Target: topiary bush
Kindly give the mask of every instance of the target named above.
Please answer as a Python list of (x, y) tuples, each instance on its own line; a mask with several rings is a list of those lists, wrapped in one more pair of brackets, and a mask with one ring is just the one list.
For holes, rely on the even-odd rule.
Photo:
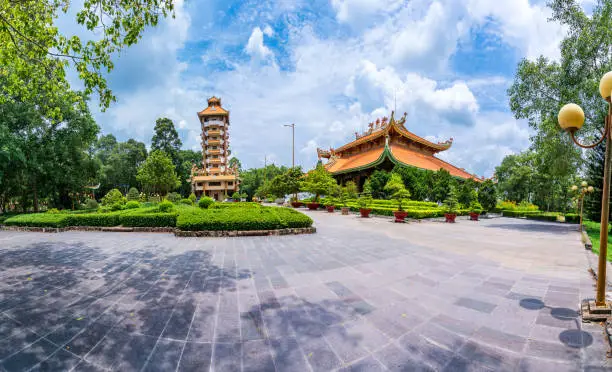
[(135, 200), (130, 200), (132, 201), (128, 201), (125, 206), (125, 209), (135, 209), (140, 208), (140, 204), (139, 202)]
[(99, 205), (97, 201), (94, 199), (87, 199), (84, 204), (85, 205), (85, 209), (92, 209), (90, 210), (98, 209)]
[(198, 203), (198, 206), (201, 208), (206, 209), (210, 207), (210, 206), (214, 204), (214, 199), (213, 199), (209, 197), (201, 197)]
[(164, 212), (169, 212), (173, 210), (174, 208), (174, 206), (172, 202), (168, 200), (165, 200), (158, 204), (159, 211)]
[(305, 215), (292, 209), (275, 207), (263, 207), (259, 208), (228, 208), (194, 209), (180, 213), (177, 219), (176, 225), (179, 229), (189, 231), (199, 231), (210, 230), (214, 231), (259, 230), (270, 230), (288, 228), (307, 227), (312, 225), (312, 219)]
[(110, 211), (118, 211), (123, 209), (125, 204), (122, 202), (115, 202), (109, 206)]
[(127, 200), (130, 201), (138, 201), (140, 196), (138, 189), (135, 188), (135, 187), (131, 187), (133, 188), (130, 188), (127, 194)]
[(119, 203), (122, 205), (126, 203), (126, 200), (122, 193), (117, 189), (116, 188), (111, 190), (102, 198), (102, 205), (105, 206), (110, 206), (114, 204)]
[(176, 192), (172, 192), (168, 194), (167, 193), (166, 199), (173, 203), (179, 203), (182, 198), (180, 194)]
[(185, 198), (180, 200), (180, 204), (189, 205), (193, 205), (192, 201), (189, 199)]
[(193, 192), (189, 195), (188, 199), (191, 200), (192, 204), (195, 204), (197, 198), (195, 194)]
[(45, 213), (52, 214), (57, 214), (61, 212), (56, 208), (52, 208), (46, 211), (48, 212)]

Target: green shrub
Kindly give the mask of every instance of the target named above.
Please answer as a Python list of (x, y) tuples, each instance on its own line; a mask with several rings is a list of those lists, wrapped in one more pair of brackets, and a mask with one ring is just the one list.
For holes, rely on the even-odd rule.
[(119, 225), (119, 213), (92, 213), (88, 214), (83, 214), (69, 215), (64, 222), (64, 226), (82, 226), (105, 227), (111, 227)]
[(186, 199), (181, 199), (180, 202), (182, 204), (189, 205), (193, 205), (193, 203), (191, 199), (184, 198)]
[(178, 213), (174, 212), (168, 213), (153, 212), (141, 212), (139, 213), (126, 213), (119, 215), (119, 223), (125, 227), (175, 227)]
[(146, 193), (142, 192), (139, 195), (139, 201), (142, 203), (148, 202), (148, 197)]
[(201, 197), (198, 203), (198, 206), (201, 208), (206, 209), (210, 207), (210, 206), (214, 204), (214, 200), (213, 199), (209, 197), (204, 196), (202, 197)]
[(179, 203), (182, 198), (180, 194), (176, 192), (172, 192), (168, 194), (167, 193), (166, 199), (173, 203)]
[(262, 206), (258, 203), (252, 202), (229, 202), (225, 203), (224, 202), (220, 203), (216, 203), (212, 204), (213, 205), (208, 208), (214, 209), (219, 208), (258, 208)]
[(188, 199), (191, 200), (192, 204), (195, 204), (197, 198), (195, 194), (193, 192), (189, 195)]
[(240, 200), (241, 196), (238, 192), (234, 192), (232, 195), (232, 199), (236, 200)]
[(158, 204), (159, 211), (162, 212), (166, 213), (172, 211), (174, 208), (174, 206), (172, 202), (168, 200), (165, 200)]
[(130, 201), (138, 201), (140, 196), (138, 189), (135, 188), (135, 187), (131, 187), (133, 188), (130, 188), (127, 194), (127, 200)]
[(110, 190), (102, 199), (102, 205), (105, 206), (110, 206), (117, 203), (125, 204), (126, 200), (123, 195), (117, 188)]
[(118, 211), (123, 209), (125, 204), (121, 202), (115, 202), (109, 206), (110, 211)]
[(52, 214), (57, 214), (61, 212), (56, 208), (52, 208), (46, 211), (48, 212), (45, 213)]
[(85, 209), (92, 210), (98, 209), (99, 206), (97, 201), (94, 199), (87, 199), (84, 204), (85, 204)]
[(577, 214), (571, 213), (569, 213), (565, 215), (565, 222), (570, 223), (579, 223), (580, 221), (580, 216)]
[(177, 219), (176, 225), (179, 229), (188, 231), (217, 230), (227, 231), (242, 230), (267, 230), (280, 229), (290, 227), (306, 227), (311, 225), (312, 221), (309, 217), (289, 208), (265, 207), (258, 208), (229, 208), (193, 209), (180, 213)]
[(24, 214), (18, 215), (8, 218), (3, 223), (8, 226), (19, 226), (42, 227), (47, 227), (60, 228), (65, 226), (64, 221), (72, 215), (66, 214), (61, 214), (38, 213), (34, 214)]
[(127, 202), (125, 206), (125, 209), (135, 209), (140, 208), (140, 204), (139, 202), (135, 200), (130, 200), (132, 201)]

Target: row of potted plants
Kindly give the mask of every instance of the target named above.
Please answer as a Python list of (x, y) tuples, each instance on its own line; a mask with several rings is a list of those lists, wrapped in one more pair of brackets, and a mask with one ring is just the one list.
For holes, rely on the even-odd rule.
[[(400, 176), (393, 174), (385, 187), (385, 191), (389, 192), (396, 203), (397, 209), (393, 213), (396, 223), (404, 223), (408, 213), (404, 208), (406, 202), (410, 196), (410, 192), (406, 189)], [(458, 212), (459, 204), (457, 200), (456, 190), (452, 189), (444, 203), (445, 221), (449, 223), (454, 223)], [(343, 215), (348, 215), (350, 209), (347, 203), (348, 195), (345, 193), (341, 193), (339, 198), (330, 197), (326, 198), (323, 204), (329, 213), (333, 213), (339, 200), (342, 205), (341, 209)], [(357, 199), (357, 203), (361, 217), (368, 218), (372, 210), (371, 206), (372, 199), (369, 193), (365, 192)], [(482, 206), (475, 200), (470, 206), (470, 220), (474, 221), (478, 221), (479, 216), (482, 212)], [(318, 197), (305, 205), (311, 210), (317, 210), (322, 205), (318, 201)], [(304, 205), (304, 203), (297, 200), (292, 200), (291, 204), (294, 208), (298, 208)]]

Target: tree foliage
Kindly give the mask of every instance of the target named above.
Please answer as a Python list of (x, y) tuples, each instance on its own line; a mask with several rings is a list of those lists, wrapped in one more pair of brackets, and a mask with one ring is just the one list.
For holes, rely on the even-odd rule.
[(495, 183), (491, 180), (486, 180), (479, 186), (478, 199), (479, 202), (486, 211), (490, 211), (494, 209), (497, 203), (497, 192)]
[(398, 210), (403, 212), (402, 203), (404, 199), (409, 199), (411, 195), (405, 186), (401, 176), (396, 173), (392, 173), (384, 189), (391, 197), (397, 201), (398, 205)]
[[(125, 47), (135, 44), (141, 37), (146, 27), (156, 25), (162, 17), (173, 14), (173, 0), (142, 0), (137, 2), (106, 0), (84, 0), (78, 10), (71, 7), (72, 3), (68, 0), (5, 0), (0, 3), (0, 71), (0, 80), (4, 85), (0, 103), (20, 101), (36, 104), (43, 116), (61, 119), (62, 112), (57, 108), (63, 103), (72, 104), (83, 101), (83, 96), (70, 90), (66, 77), (66, 69), (70, 67), (77, 71), (79, 79), (83, 82), (85, 97), (97, 91), (101, 107), (106, 109), (115, 98), (106, 82), (105, 75), (113, 69), (112, 57)], [(76, 22), (90, 32), (91, 39), (86, 40), (76, 35), (63, 34), (57, 24), (59, 17), (76, 10)]]
[(152, 151), (159, 150), (164, 152), (169, 155), (173, 163), (178, 170), (180, 163), (179, 153), (182, 143), (172, 121), (167, 118), (158, 118), (154, 128), (154, 134), (152, 138), (151, 147)]
[(306, 173), (305, 177), (301, 184), (301, 188), (303, 191), (311, 193), (315, 195), (314, 201), (318, 201), (320, 195), (324, 195), (328, 193), (330, 189), (337, 186), (337, 182), (331, 175), (324, 167), (323, 165), (319, 164), (316, 167), (316, 168)]
[(144, 189), (150, 192), (158, 193), (164, 195), (180, 186), (180, 182), (170, 158), (165, 152), (158, 150), (154, 150), (147, 158), (138, 170), (137, 177), (138, 181), (142, 184)]

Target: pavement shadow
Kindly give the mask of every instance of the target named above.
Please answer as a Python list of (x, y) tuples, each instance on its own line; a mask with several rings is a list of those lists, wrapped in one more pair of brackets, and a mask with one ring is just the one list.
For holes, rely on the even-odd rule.
[(530, 232), (542, 232), (554, 234), (566, 234), (573, 233), (577, 230), (574, 224), (570, 225), (553, 222), (533, 221), (533, 223), (517, 223), (497, 224), (483, 225), (487, 228), (491, 228), (500, 229), (521, 231)]
[(549, 309), (551, 317), (564, 321), (574, 321), (577, 329), (570, 329), (562, 331), (559, 335), (558, 338), (560, 342), (569, 347), (579, 349), (585, 348), (589, 346), (593, 343), (593, 338), (589, 333), (582, 331), (580, 325), (579, 312), (573, 309), (567, 308), (547, 306), (543, 301), (537, 298), (524, 298), (519, 301), (519, 305), (524, 308), (530, 310), (536, 310)]

